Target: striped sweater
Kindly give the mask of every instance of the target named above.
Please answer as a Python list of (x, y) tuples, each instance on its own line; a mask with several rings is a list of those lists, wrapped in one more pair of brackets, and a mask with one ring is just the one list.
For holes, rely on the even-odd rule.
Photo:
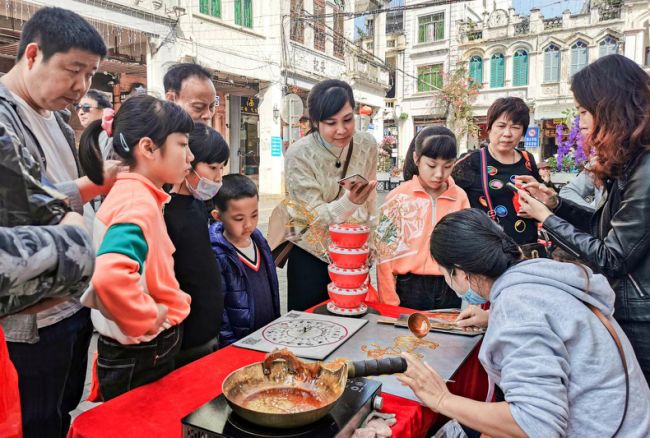
[[(135, 173), (124, 173), (117, 176), (117, 181), (97, 213), (94, 225), (93, 238), (97, 251), (96, 269), (89, 288), (82, 298), (82, 303), (93, 310), (91, 314), (94, 326), (102, 335), (112, 338), (125, 345), (151, 341), (165, 329), (181, 323), (189, 313), (191, 298), (181, 290), (174, 274), (173, 254), (175, 249), (168, 235), (162, 212), (162, 206), (170, 200), (169, 195), (155, 187), (147, 178)], [(147, 334), (153, 327), (158, 316), (157, 302), (168, 307), (167, 319), (155, 335)]]

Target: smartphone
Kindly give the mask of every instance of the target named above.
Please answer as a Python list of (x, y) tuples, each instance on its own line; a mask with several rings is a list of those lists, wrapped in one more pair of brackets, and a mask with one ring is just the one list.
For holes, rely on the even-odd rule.
[(359, 184), (364, 185), (368, 184), (368, 180), (358, 173), (353, 175), (349, 176), (338, 181), (339, 185), (343, 187), (348, 191), (352, 189), (355, 185)]
[(521, 190), (516, 187), (516, 185), (511, 182), (507, 182), (506, 185), (509, 189), (516, 193), (518, 193), (518, 190)]

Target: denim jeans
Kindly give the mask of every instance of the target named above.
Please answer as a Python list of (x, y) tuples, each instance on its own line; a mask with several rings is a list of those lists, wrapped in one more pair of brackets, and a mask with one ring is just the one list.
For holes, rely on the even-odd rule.
[(453, 308), (460, 308), (461, 300), (447, 284), (443, 276), (426, 276), (409, 273), (404, 275), (396, 275), (396, 292), (400, 300), (400, 306), (417, 310), (423, 310)]
[(174, 370), (175, 359), (180, 349), (182, 337), (182, 325), (178, 325), (161, 332), (154, 340), (144, 343), (129, 345), (123, 345), (111, 338), (100, 335), (98, 343), (97, 375), (101, 394), (104, 401), (110, 400), (131, 390), (160, 379)]
[(74, 410), (80, 402), (83, 392), (87, 367), (88, 351), (92, 335), (92, 323), (90, 319), (90, 309), (84, 307), (75, 314), (53, 325), (39, 329), (39, 341), (34, 344), (7, 342), (10, 357), (18, 373), (24, 438), (66, 437), (71, 421), (70, 412)]

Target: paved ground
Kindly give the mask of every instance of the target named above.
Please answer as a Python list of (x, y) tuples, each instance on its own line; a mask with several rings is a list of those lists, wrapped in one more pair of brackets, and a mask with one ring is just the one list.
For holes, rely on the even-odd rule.
[[(259, 209), (259, 222), (258, 227), (262, 233), (266, 236), (268, 228), (269, 219), (273, 210), (281, 201), (284, 197), (275, 197), (265, 196), (260, 198)], [(90, 392), (91, 369), (93, 356), (96, 350), (97, 334), (94, 334), (89, 350), (89, 359), (85, 390), (81, 402), (75, 411), (72, 412), (73, 420), (76, 416), (98, 405), (85, 401)], [(287, 290), (286, 267), (283, 269), (278, 269), (281, 308), (283, 315), (287, 310)], [(379, 193), (378, 201), (382, 203), (388, 193)], [(376, 278), (374, 267), (371, 272), (372, 279)]]

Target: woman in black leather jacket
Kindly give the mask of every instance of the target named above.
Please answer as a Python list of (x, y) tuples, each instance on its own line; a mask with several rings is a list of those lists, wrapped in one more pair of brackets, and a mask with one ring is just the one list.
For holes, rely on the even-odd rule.
[(553, 243), (568, 251), (608, 278), (616, 293), (615, 316), (631, 342), (646, 378), (650, 383), (650, 78), (634, 61), (619, 55), (609, 55), (584, 68), (573, 77), (571, 87), (580, 116), (580, 126), (588, 146), (597, 157), (591, 169), (595, 180), (605, 191), (595, 213), (559, 197), (537, 182), (526, 179), (528, 184), (523, 187), (542, 203), (537, 201), (520, 190), (522, 201), (520, 213), (529, 215), (542, 222)]

